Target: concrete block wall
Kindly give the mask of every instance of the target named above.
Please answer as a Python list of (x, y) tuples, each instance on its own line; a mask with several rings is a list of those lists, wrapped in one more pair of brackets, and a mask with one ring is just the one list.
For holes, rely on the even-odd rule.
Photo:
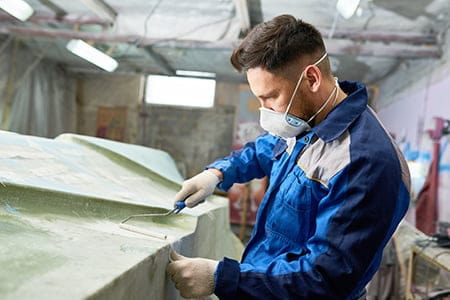
[(233, 106), (218, 105), (211, 109), (195, 109), (170, 106), (165, 106), (147, 105), (147, 115), (144, 126), (139, 129), (145, 131), (143, 145), (163, 150), (169, 153), (175, 160), (180, 170), (185, 178), (191, 177), (201, 171), (208, 164), (214, 160), (227, 154), (231, 151), (231, 147), (234, 127), (235, 109)]
[(99, 107), (127, 107), (127, 112), (125, 138), (124, 142), (136, 144), (138, 141), (139, 112), (143, 96), (144, 76), (111, 75), (91, 74), (89, 75), (84, 75), (78, 79), (77, 98), (78, 108), (77, 133), (92, 136), (96, 136), (97, 120), (97, 112)]

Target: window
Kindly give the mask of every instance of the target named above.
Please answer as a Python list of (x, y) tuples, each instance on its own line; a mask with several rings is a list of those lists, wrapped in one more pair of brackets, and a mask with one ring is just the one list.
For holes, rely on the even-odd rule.
[(208, 108), (214, 106), (215, 88), (216, 83), (214, 79), (207, 79), (183, 77), (151, 75), (147, 77), (145, 103), (155, 104), (170, 105)]

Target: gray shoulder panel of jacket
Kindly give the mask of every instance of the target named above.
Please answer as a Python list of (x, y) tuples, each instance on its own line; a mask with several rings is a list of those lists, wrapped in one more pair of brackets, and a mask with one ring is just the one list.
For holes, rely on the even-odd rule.
[(320, 183), (328, 188), (328, 184), (331, 178), (337, 173), (350, 163), (350, 136), (347, 130), (338, 138), (328, 143), (326, 143), (322, 140), (316, 137), (311, 144), (304, 148), (297, 161), (297, 165), (303, 170), (308, 178)]

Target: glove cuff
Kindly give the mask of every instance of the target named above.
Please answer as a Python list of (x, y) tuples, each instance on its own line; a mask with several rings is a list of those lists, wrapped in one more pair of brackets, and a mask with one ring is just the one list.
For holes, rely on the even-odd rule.
[(217, 269), (219, 262), (220, 261), (211, 261), (210, 270), (211, 271), (210, 274), (212, 276), (209, 276), (206, 283), (209, 289), (211, 295), (212, 294), (213, 294), (215, 289), (216, 275)]
[(221, 182), (221, 178), (212, 171), (208, 169), (204, 170), (203, 173), (204, 173), (213, 175), (216, 180), (217, 180), (216, 185)]

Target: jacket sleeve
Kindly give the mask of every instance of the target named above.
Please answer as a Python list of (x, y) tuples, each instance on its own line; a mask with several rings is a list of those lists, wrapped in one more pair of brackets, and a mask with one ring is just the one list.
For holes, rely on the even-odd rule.
[(400, 173), (361, 160), (348, 166), (335, 175), (330, 183), (328, 192), (315, 206), (315, 220), (316, 228), (299, 252), (290, 251), (280, 253), (265, 266), (242, 263), (226, 258), (220, 262), (216, 271), (216, 279), (215, 294), (222, 299), (355, 299), (378, 268), (382, 251), (407, 209), (409, 201), (409, 193), (402, 181)]
[(229, 156), (217, 160), (206, 167), (206, 169), (213, 168), (220, 170), (223, 174), (223, 180), (217, 187), (226, 192), (234, 183), (244, 183), (256, 178), (261, 178), (270, 174), (270, 171), (273, 163), (272, 156), (274, 146), (279, 142), (279, 139), (267, 133), (257, 138), (255, 142), (249, 142), (241, 149), (231, 152)]

